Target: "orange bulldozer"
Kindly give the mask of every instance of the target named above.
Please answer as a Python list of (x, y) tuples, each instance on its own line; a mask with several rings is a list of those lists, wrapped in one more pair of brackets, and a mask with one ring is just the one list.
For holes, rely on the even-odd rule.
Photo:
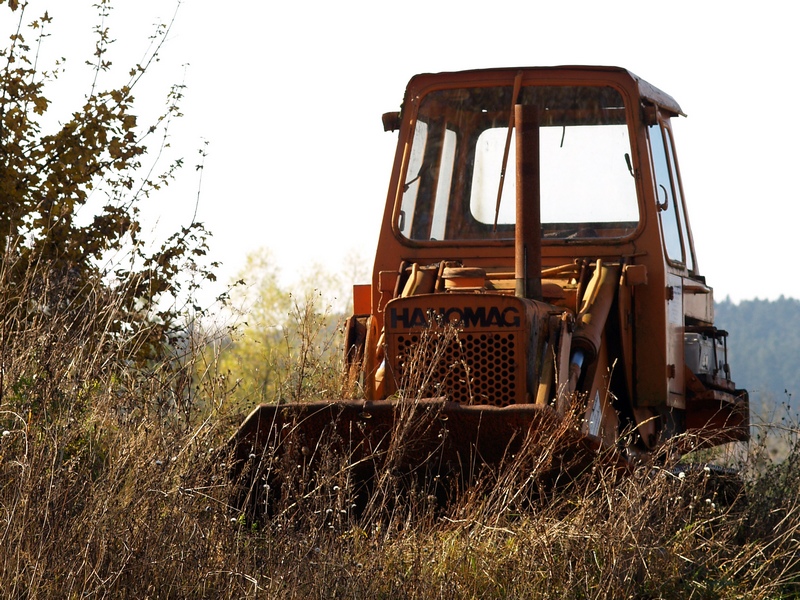
[(346, 323), (346, 370), (360, 391), (359, 398), (258, 406), (231, 439), (236, 475), (251, 461), (250, 478), (279, 481), (283, 455), (308, 467), (329, 454), (345, 457), (356, 479), (366, 483), (387, 459), (398, 473), (445, 474), (462, 482), (505, 462), (533, 440), (557, 439), (555, 469), (564, 467), (566, 456), (601, 456), (623, 467), (652, 455), (669, 443), (678, 453), (749, 438), (749, 395), (732, 383), (727, 358), (727, 333), (715, 327), (713, 294), (698, 266), (670, 122), (684, 113), (673, 98), (623, 68), (566, 66), (492, 69), (417, 75), (409, 81), (400, 112), (384, 114), (384, 128), (399, 135), (371, 283), (354, 286), (354, 314)]

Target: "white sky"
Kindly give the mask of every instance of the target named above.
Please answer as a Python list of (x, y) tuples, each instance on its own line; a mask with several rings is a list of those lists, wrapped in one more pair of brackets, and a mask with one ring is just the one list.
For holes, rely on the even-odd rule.
[[(171, 83), (186, 80), (185, 116), (173, 129), (173, 150), (186, 157), (187, 166), (179, 182), (162, 193), (145, 211), (165, 231), (192, 220), (197, 192), (196, 150), (208, 140), (198, 216), (213, 233), (211, 257), (224, 263), (219, 279), (227, 282), (243, 264), (246, 252), (268, 246), (286, 277), (314, 262), (335, 270), (355, 250), (371, 266), (398, 134), (382, 132), (381, 113), (398, 109), (408, 79), (415, 73), (490, 67), (571, 64), (605, 64), (625, 67), (673, 96), (689, 116), (673, 125), (700, 268), (719, 299), (800, 297), (800, 281), (794, 264), (799, 238), (795, 217), (800, 196), (796, 182), (798, 119), (789, 114), (798, 96), (796, 22), (791, 2), (772, 0), (754, 3), (687, 0), (666, 2), (527, 1), (281, 2), (183, 0), (159, 64), (152, 71), (136, 98), (159, 103)], [(61, 54), (68, 58), (68, 72), (49, 95), (58, 110), (71, 111), (88, 88), (89, 73), (83, 62), (92, 52), (93, 0), (31, 0), (27, 20), (47, 9), (54, 20), (42, 60)], [(174, 0), (117, 0), (109, 25), (116, 40), (113, 57), (121, 80), (145, 51), (153, 23), (171, 18)], [(4, 35), (11, 23), (0, 23)]]

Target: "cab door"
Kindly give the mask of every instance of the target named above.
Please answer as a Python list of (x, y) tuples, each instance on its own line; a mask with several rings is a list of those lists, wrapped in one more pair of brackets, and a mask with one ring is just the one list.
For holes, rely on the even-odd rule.
[(666, 296), (668, 405), (675, 408), (685, 409), (684, 346), (685, 322), (684, 287), (695, 288), (691, 284), (695, 270), (695, 261), (680, 183), (669, 121), (659, 114), (658, 121), (648, 127), (651, 155), (653, 163), (657, 211), (667, 269), (665, 297)]

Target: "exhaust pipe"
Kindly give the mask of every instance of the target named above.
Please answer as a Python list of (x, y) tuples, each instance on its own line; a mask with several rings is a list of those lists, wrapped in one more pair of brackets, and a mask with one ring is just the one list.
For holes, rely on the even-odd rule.
[(539, 164), (539, 128), (537, 107), (517, 104), (514, 108), (515, 112), (516, 154), (516, 213), (515, 236), (515, 292), (518, 297), (542, 301), (541, 268), (541, 230)]

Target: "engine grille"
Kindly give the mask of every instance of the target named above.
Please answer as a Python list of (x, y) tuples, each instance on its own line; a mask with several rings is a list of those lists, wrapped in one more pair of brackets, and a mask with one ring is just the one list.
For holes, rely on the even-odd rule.
[(421, 333), (397, 333), (394, 346), (397, 350), (394, 368), (399, 387), (409, 393), (418, 394), (422, 397), (431, 396), (444, 396), (453, 401), (465, 404), (484, 404), (504, 406), (518, 402), (518, 393), (524, 389), (520, 367), (519, 332), (482, 332), (450, 334), (428, 331)]

